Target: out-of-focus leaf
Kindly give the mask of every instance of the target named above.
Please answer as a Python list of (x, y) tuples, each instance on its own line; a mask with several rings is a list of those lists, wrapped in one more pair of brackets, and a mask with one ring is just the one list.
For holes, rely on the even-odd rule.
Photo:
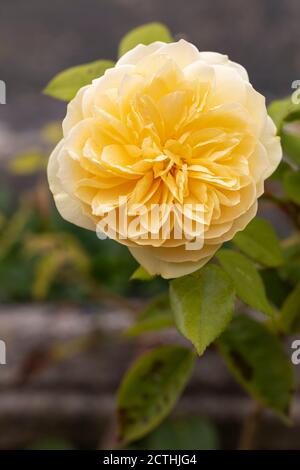
[(44, 232), (43, 234), (33, 235), (26, 240), (24, 247), (27, 253), (32, 256), (37, 255), (49, 254), (49, 252), (60, 251), (66, 256), (73, 259), (80, 268), (84, 270), (89, 269), (90, 262), (87, 255), (80, 242), (76, 237), (71, 234), (63, 232), (57, 233), (50, 233)]
[(27, 449), (29, 450), (73, 450), (75, 449), (71, 443), (62, 439), (50, 438), (46, 438), (48, 439), (43, 439), (35, 442)]
[(6, 186), (8, 182), (4, 183), (2, 183), (2, 187), (0, 189), (0, 209), (1, 211), (6, 217), (10, 215), (12, 209), (13, 197), (12, 185), (8, 185), (11, 187)]
[(141, 438), (156, 427), (165, 418), (177, 401), (191, 374), (195, 358), (194, 354), (189, 349), (179, 346), (173, 346), (169, 345), (160, 347), (147, 353), (139, 359), (129, 370), (123, 380), (118, 393), (117, 408), (119, 427), (119, 434), (123, 442), (130, 442)]
[(277, 181), (282, 182), (284, 177), (285, 173), (291, 170), (291, 167), (286, 161), (282, 160), (278, 166), (275, 171), (269, 178), (270, 181)]
[(0, 212), (0, 230), (2, 230), (2, 229), (6, 223), (7, 221), (6, 217), (4, 213)]
[(157, 298), (139, 315), (135, 324), (125, 332), (127, 336), (135, 336), (143, 333), (155, 331), (173, 326), (174, 322), (172, 312), (170, 306), (169, 296), (166, 294), (162, 294)]
[(119, 57), (120, 57), (130, 50), (136, 46), (140, 44), (148, 45), (156, 41), (166, 42), (167, 43), (172, 42), (172, 37), (170, 32), (168, 28), (162, 24), (154, 22), (155, 23), (149, 23), (138, 27), (134, 29), (129, 32), (121, 39), (119, 47)]
[(254, 218), (243, 231), (237, 233), (233, 239), (233, 242), (239, 249), (259, 263), (271, 267), (276, 267), (281, 265), (284, 259), (280, 244), (276, 234), (271, 224), (267, 220), (259, 218)]
[(270, 407), (279, 414), (283, 416), (288, 415), (290, 403), (295, 385), (295, 381), (292, 366), (290, 361), (286, 356), (279, 340), (265, 325), (245, 315), (239, 315), (234, 319), (218, 341), (218, 345), (221, 353), (228, 367), (239, 382), (252, 396), (264, 405)]
[(58, 252), (47, 255), (40, 259), (36, 268), (35, 279), (32, 288), (32, 292), (33, 298), (37, 300), (41, 300), (46, 298), (50, 288), (52, 282), (56, 277), (59, 272), (63, 267), (66, 261), (65, 257), (63, 253)]
[(290, 172), (285, 173), (283, 181), (283, 188), (290, 200), (299, 205), (300, 205), (300, 171), (296, 171), (294, 172), (290, 171)]
[(219, 448), (219, 441), (217, 431), (213, 425), (209, 420), (199, 417), (192, 416), (183, 419), (169, 420), (165, 422), (144, 439), (131, 446), (131, 448), (151, 450), (191, 450), (195, 449), (202, 450), (215, 450)]
[(33, 268), (33, 263), (26, 262), (15, 252), (13, 257), (12, 253), (0, 261), (0, 302), (25, 302), (31, 299), (31, 288), (34, 266)]
[(32, 215), (32, 209), (26, 205), (22, 205), (13, 215), (6, 225), (0, 236), (0, 259), (4, 258), (9, 252), (14, 245), (20, 238), (25, 230), (27, 225), (29, 222)]
[(170, 296), (172, 309), (174, 313), (176, 326), (183, 335), (193, 343), (199, 355), (203, 354), (207, 346), (215, 340), (224, 330), (232, 318), (235, 296), (233, 284), (228, 275), (219, 267), (215, 265), (211, 265), (205, 267), (194, 273), (174, 280), (170, 284)]
[(248, 259), (243, 255), (230, 249), (220, 249), (216, 256), (222, 266), (233, 281), (238, 297), (245, 303), (256, 310), (260, 311), (270, 316), (274, 315), (273, 309), (266, 296), (264, 285), (259, 273), (252, 261)]
[(47, 158), (44, 154), (39, 151), (30, 151), (17, 155), (9, 161), (9, 170), (13, 173), (17, 175), (29, 175), (45, 169), (47, 164)]
[(26, 242), (24, 248), (25, 253), (29, 256), (40, 256), (36, 264), (35, 277), (32, 287), (32, 294), (34, 298), (40, 300), (46, 298), (53, 282), (56, 280), (57, 276), (63, 273), (65, 267), (71, 267), (72, 275), (78, 274), (85, 275), (89, 272), (90, 264), (89, 259), (77, 240), (69, 234), (61, 233), (54, 234), (45, 233), (42, 235), (31, 236)]
[(53, 121), (45, 125), (41, 130), (41, 136), (45, 142), (52, 144), (54, 144), (58, 142), (62, 137), (62, 127), (61, 122), (57, 121)]
[(67, 69), (57, 75), (52, 79), (44, 90), (45, 94), (64, 101), (69, 101), (74, 98), (79, 89), (86, 85), (90, 84), (92, 80), (101, 77), (107, 69), (113, 67), (114, 63), (108, 60), (99, 60), (97, 61), (77, 66)]
[(280, 324), (282, 328), (286, 334), (294, 334), (300, 332), (300, 282), (286, 299), (282, 307), (280, 319)]
[(153, 279), (153, 275), (152, 277), (142, 266), (139, 266), (133, 273), (130, 278), (130, 280), (135, 280), (148, 281)]

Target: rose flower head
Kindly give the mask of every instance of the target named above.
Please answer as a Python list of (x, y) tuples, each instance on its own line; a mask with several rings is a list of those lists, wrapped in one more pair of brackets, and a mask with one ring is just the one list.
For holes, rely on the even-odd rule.
[(131, 253), (150, 274), (159, 274), (166, 278), (174, 278), (196, 271), (209, 260), (223, 243), (231, 239), (237, 231), (243, 230), (256, 213), (258, 197), (263, 193), (265, 179), (270, 176), (279, 164), (282, 154), (280, 142), (273, 122), (267, 113), (264, 97), (252, 88), (245, 69), (222, 54), (210, 52), (199, 52), (197, 47), (183, 40), (168, 44), (156, 42), (147, 46), (139, 45), (127, 53), (101, 77), (79, 90), (76, 96), (69, 104), (63, 124), (63, 138), (51, 154), (48, 169), (48, 179), (59, 213), (67, 220), (77, 225), (102, 233), (128, 246)]

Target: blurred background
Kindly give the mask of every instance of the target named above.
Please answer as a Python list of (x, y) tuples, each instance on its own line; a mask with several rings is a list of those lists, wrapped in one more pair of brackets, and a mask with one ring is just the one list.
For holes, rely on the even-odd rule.
[[(300, 5), (298, 0), (254, 0), (250, 1), (220, 0), (51, 0), (0, 0), (0, 78), (7, 84), (7, 105), (0, 105), (0, 337), (7, 342), (7, 365), (0, 366), (0, 449), (45, 448), (69, 448), (88, 449), (109, 446), (109, 431), (114, 423), (114, 397), (124, 371), (136, 356), (149, 347), (161, 342), (182, 341), (175, 332), (166, 332), (132, 340), (124, 338), (122, 332), (129, 327), (150, 296), (166, 289), (166, 283), (158, 279), (148, 283), (128, 280), (137, 266), (125, 247), (110, 241), (99, 241), (95, 235), (64, 222), (56, 212), (47, 187), (45, 170), (49, 153), (60, 137), (60, 123), (66, 111), (66, 104), (43, 95), (42, 90), (52, 77), (65, 68), (99, 59), (116, 59), (119, 40), (129, 30), (144, 23), (158, 21), (166, 24), (176, 38), (182, 37), (194, 43), (201, 50), (212, 50), (228, 54), (232, 60), (242, 63), (247, 69), (253, 85), (270, 100), (290, 94), (292, 81), (300, 78), (299, 34)], [(199, 362), (192, 381), (170, 418), (159, 429), (134, 447), (156, 449), (187, 448), (238, 448), (243, 421), (252, 406), (247, 397), (235, 383), (215, 352), (211, 349)], [(294, 406), (295, 427), (287, 428), (271, 415), (265, 415), (257, 437), (257, 448), (299, 448), (300, 404), (296, 399)], [(285, 224), (280, 222), (280, 231), (285, 230)]]

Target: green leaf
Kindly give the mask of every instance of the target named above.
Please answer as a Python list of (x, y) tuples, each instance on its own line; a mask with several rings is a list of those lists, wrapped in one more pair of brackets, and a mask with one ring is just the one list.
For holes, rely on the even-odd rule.
[(183, 335), (193, 343), (199, 355), (203, 354), (207, 346), (215, 340), (222, 332), (226, 327), (232, 318), (235, 296), (234, 289), (231, 281), (227, 274), (219, 267), (215, 265), (209, 265), (192, 274), (173, 280), (170, 284), (170, 292), (171, 306), (174, 313), (176, 326)]
[(77, 66), (67, 69), (55, 76), (49, 83), (43, 92), (47, 95), (65, 101), (69, 101), (74, 98), (79, 89), (86, 85), (90, 84), (92, 80), (100, 77), (104, 74), (105, 70), (114, 66), (114, 62), (107, 60), (99, 60), (97, 61)]
[(34, 151), (30, 151), (14, 156), (9, 162), (9, 170), (13, 173), (17, 175), (29, 175), (45, 169), (47, 165), (47, 157), (39, 151), (32, 150)]
[(123, 380), (118, 393), (117, 408), (120, 438), (127, 443), (141, 438), (156, 427), (168, 414), (178, 399), (192, 372), (195, 356), (189, 349), (179, 346), (168, 345), (160, 347), (147, 353), (140, 358), (136, 362), (127, 373)]
[(213, 423), (203, 418), (195, 416), (191, 416), (179, 419), (168, 420), (156, 429), (148, 436), (131, 447), (131, 448), (147, 450), (191, 450), (195, 449), (202, 450), (216, 450), (219, 446), (219, 440), (217, 432)]
[(300, 135), (291, 133), (284, 130), (283, 130), (281, 134), (281, 141), (283, 150), (285, 154), (299, 166), (300, 166)]
[(278, 133), (280, 133), (281, 129), (285, 122), (291, 122), (300, 119), (300, 105), (292, 103), (292, 97), (290, 96), (280, 100), (276, 100), (271, 103), (268, 108), (268, 113), (273, 120), (278, 130)]
[(300, 282), (295, 288), (288, 296), (285, 301), (282, 307), (280, 321), (280, 325), (286, 334), (292, 334), (300, 332)]
[(269, 181), (277, 181), (282, 182), (283, 179), (286, 172), (290, 170), (291, 170), (291, 166), (285, 161), (282, 160), (274, 172), (269, 178)]
[(286, 356), (279, 340), (265, 325), (245, 315), (239, 315), (234, 319), (218, 341), (218, 346), (223, 357), (228, 367), (241, 385), (257, 400), (266, 406), (271, 408), (282, 416), (288, 414), (291, 399), (295, 386), (295, 381), (293, 373), (293, 369), (290, 361)]
[(284, 265), (279, 269), (279, 274), (282, 279), (294, 285), (298, 284), (300, 281), (300, 240), (298, 236), (291, 243), (286, 246), (283, 246), (285, 261)]
[(142, 266), (139, 266), (133, 273), (130, 278), (130, 280), (137, 280), (148, 281), (153, 279), (153, 275), (152, 277)]
[(268, 221), (258, 218), (254, 218), (242, 232), (237, 233), (233, 239), (233, 243), (242, 251), (250, 257), (261, 264), (271, 267), (276, 267), (281, 265), (284, 260), (280, 244), (276, 234), (272, 226)]
[(158, 297), (145, 309), (143, 313), (139, 315), (135, 325), (130, 328), (126, 331), (126, 336), (135, 336), (146, 332), (157, 331), (161, 329), (170, 327), (174, 326), (174, 322), (172, 312), (170, 306), (169, 296), (167, 294), (163, 294)]
[(222, 266), (233, 281), (238, 297), (245, 303), (254, 309), (262, 312), (273, 317), (274, 312), (266, 296), (264, 285), (259, 273), (252, 261), (248, 260), (244, 255), (229, 249), (220, 249), (216, 256)]
[(130, 50), (136, 46), (140, 44), (148, 45), (156, 41), (159, 41), (168, 43), (174, 41), (168, 28), (161, 23), (153, 22), (138, 27), (134, 29), (125, 35), (121, 40), (119, 47), (119, 57), (120, 57)]
[(282, 278), (278, 269), (272, 268), (260, 270), (260, 274), (263, 280), (266, 291), (267, 298), (277, 307), (280, 308), (289, 293), (291, 289), (290, 284), (283, 279)]
[(283, 185), (284, 190), (289, 198), (291, 199), (291, 201), (299, 205), (300, 205), (300, 171), (294, 172), (291, 171), (284, 174)]
[(288, 114), (291, 104), (291, 99), (292, 98), (288, 97), (280, 100), (274, 100), (268, 107), (268, 113), (273, 120), (278, 130), (280, 129), (283, 121)]
[(293, 123), (300, 120), (300, 104), (293, 104), (292, 96), (284, 99), (275, 101), (271, 103), (268, 109), (268, 112), (277, 126), (278, 134), (281, 138), (282, 146), (285, 154), (299, 166), (300, 164), (300, 139), (299, 132), (293, 132), (294, 124), (290, 125), (289, 123)]

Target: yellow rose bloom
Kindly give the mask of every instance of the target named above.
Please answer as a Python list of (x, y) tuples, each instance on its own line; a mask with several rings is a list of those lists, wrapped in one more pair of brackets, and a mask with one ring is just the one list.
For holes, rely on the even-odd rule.
[[(59, 213), (67, 220), (77, 225), (96, 231), (111, 212), (124, 218), (106, 229), (110, 237), (128, 246), (131, 253), (150, 274), (159, 274), (166, 278), (174, 278), (193, 272), (205, 264), (225, 241), (230, 240), (237, 231), (243, 230), (256, 213), (258, 197), (264, 192), (264, 181), (276, 168), (283, 154), (274, 124), (267, 113), (264, 97), (254, 90), (243, 67), (229, 60), (227, 56), (211, 52), (199, 52), (197, 48), (184, 40), (168, 44), (157, 42), (147, 46), (139, 45), (127, 53), (101, 77), (79, 90), (76, 96), (69, 104), (63, 124), (63, 138), (51, 155), (48, 167), (48, 179)], [(149, 222), (150, 209), (156, 205), (162, 208)], [(179, 227), (184, 229), (182, 220), (190, 222), (180, 237), (176, 236)]]

